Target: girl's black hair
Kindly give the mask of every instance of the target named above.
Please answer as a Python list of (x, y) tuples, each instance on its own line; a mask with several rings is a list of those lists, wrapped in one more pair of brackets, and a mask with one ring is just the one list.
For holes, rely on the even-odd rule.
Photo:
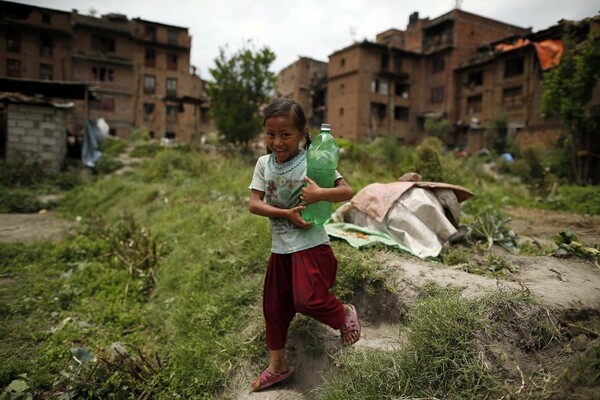
[(265, 109), (263, 115), (263, 127), (268, 117), (282, 115), (287, 115), (291, 116), (295, 126), (300, 132), (306, 132), (306, 142), (303, 149), (308, 149), (311, 142), (309, 131), (308, 133), (307, 120), (303, 109), (300, 104), (293, 100), (284, 98), (280, 98), (272, 101)]

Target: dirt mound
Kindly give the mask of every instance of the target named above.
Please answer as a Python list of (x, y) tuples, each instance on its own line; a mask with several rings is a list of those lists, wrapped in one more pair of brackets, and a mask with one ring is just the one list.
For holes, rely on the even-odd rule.
[[(403, 345), (399, 327), (404, 323), (406, 312), (415, 302), (423, 286), (431, 282), (444, 286), (460, 287), (466, 297), (477, 297), (498, 290), (516, 290), (529, 292), (534, 301), (513, 310), (511, 317), (498, 324), (493, 333), (482, 333), (476, 340), (483, 361), (505, 381), (506, 389), (515, 398), (526, 391), (537, 391), (543, 399), (586, 399), (599, 398), (600, 388), (593, 365), (597, 367), (600, 324), (600, 270), (593, 262), (575, 258), (566, 259), (549, 256), (528, 257), (510, 254), (500, 249), (493, 249), (516, 266), (514, 273), (502, 280), (464, 272), (461, 266), (451, 267), (396, 253), (381, 253), (379, 261), (395, 274), (389, 280), (395, 283), (394, 294), (371, 296), (358, 293), (353, 301), (359, 311), (363, 325), (363, 338), (351, 349), (344, 349), (339, 345), (339, 333), (315, 323), (316, 335), (321, 338), (323, 349), (318, 355), (303, 348), (308, 339), (291, 335), (288, 345), (288, 358), (297, 371), (294, 377), (282, 384), (259, 393), (249, 392), (250, 384), (258, 372), (251, 369), (242, 376), (235, 376), (224, 398), (249, 399), (314, 399), (313, 389), (323, 383), (323, 373), (330, 367), (330, 355), (343, 351), (353, 351), (366, 348), (393, 350)], [(591, 246), (600, 244), (600, 217), (520, 208), (511, 208), (509, 213), (513, 219), (510, 227), (521, 237), (544, 245), (554, 244), (553, 236), (566, 229), (576, 234), (582, 243)], [(573, 368), (583, 371), (578, 381), (571, 381), (566, 374), (554, 381), (547, 380)]]

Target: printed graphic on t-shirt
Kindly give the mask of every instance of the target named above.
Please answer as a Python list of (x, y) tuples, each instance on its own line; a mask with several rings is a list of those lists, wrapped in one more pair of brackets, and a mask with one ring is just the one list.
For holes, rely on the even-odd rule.
[[(278, 208), (287, 209), (295, 207), (300, 204), (300, 195), (304, 182), (302, 179), (286, 179), (283, 177), (276, 177), (275, 179), (267, 180), (265, 199), (266, 202), (271, 205)], [(286, 218), (272, 218), (273, 225), (272, 227), (274, 232), (282, 235), (287, 234), (287, 230), (292, 229), (299, 229), (298, 227), (291, 225)]]

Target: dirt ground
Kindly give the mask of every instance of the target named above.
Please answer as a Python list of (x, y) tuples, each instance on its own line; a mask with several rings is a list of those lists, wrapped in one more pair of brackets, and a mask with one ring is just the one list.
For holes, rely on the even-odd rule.
[[(405, 312), (417, 298), (421, 286), (431, 281), (443, 286), (451, 285), (464, 288), (464, 295), (477, 297), (486, 292), (511, 288), (530, 291), (537, 305), (517, 313), (515, 325), (497, 337), (481, 338), (486, 345), (485, 358), (491, 367), (506, 376), (506, 383), (513, 394), (537, 384), (529, 377), (543, 373), (558, 374), (568, 368), (574, 357), (590, 352), (597, 345), (600, 328), (600, 267), (592, 261), (575, 258), (558, 258), (550, 256), (531, 257), (501, 253), (518, 267), (516, 272), (504, 281), (465, 272), (460, 266), (450, 267), (395, 253), (382, 252), (379, 260), (396, 273), (390, 281), (396, 284), (395, 294), (382, 299), (359, 294), (355, 300), (363, 325), (362, 337), (354, 348), (394, 349), (402, 345), (399, 331)], [(250, 393), (249, 386), (257, 371), (249, 369), (246, 373), (232, 377), (231, 387), (223, 398), (250, 399), (313, 399), (312, 390), (322, 383), (322, 374), (329, 366), (328, 354), (316, 357), (308, 356), (303, 350), (303, 338), (291, 337), (288, 346), (288, 356), (296, 371), (295, 376), (287, 382), (259, 393)], [(529, 240), (544, 246), (553, 245), (552, 237), (567, 228), (574, 233), (585, 246), (600, 247), (600, 216), (590, 216), (521, 208), (507, 210), (512, 219), (510, 224), (521, 240)], [(26, 242), (56, 239), (78, 223), (60, 218), (52, 212), (38, 214), (0, 214), (0, 242)], [(565, 337), (533, 352), (528, 346), (529, 335), (523, 327), (538, 322), (545, 318)], [(564, 391), (547, 398), (600, 399), (600, 388), (597, 383), (589, 385), (563, 382), (562, 387)], [(342, 350), (339, 344), (338, 333), (323, 326), (320, 333), (327, 353), (333, 354)]]

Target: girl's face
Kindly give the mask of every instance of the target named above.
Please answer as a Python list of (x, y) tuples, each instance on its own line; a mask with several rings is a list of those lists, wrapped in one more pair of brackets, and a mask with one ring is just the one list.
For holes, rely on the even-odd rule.
[(284, 163), (288, 161), (298, 154), (299, 150), (299, 145), (305, 134), (297, 129), (291, 116), (287, 115), (276, 115), (266, 119), (264, 128), (265, 130), (266, 145), (276, 157), (277, 163)]

